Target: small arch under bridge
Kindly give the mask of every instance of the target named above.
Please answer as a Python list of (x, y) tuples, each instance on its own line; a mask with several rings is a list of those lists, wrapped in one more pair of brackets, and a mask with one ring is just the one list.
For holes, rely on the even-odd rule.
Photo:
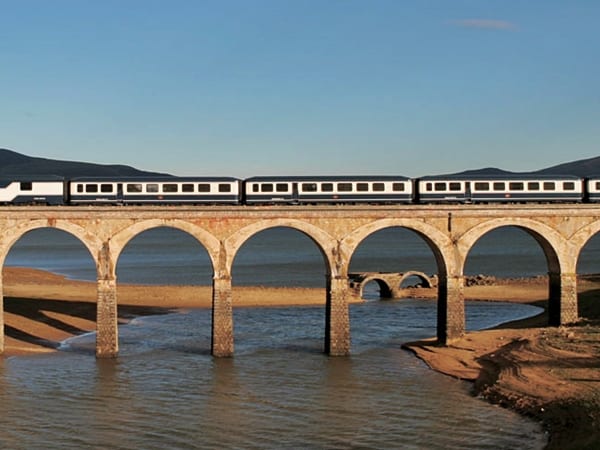
[(362, 298), (365, 286), (371, 282), (377, 283), (380, 291), (380, 297), (389, 299), (394, 298), (401, 298), (407, 296), (412, 288), (402, 288), (404, 281), (412, 277), (415, 277), (420, 280), (419, 287), (426, 288), (437, 288), (437, 276), (429, 276), (423, 272), (419, 271), (408, 271), (406, 272), (364, 272), (348, 273), (349, 286), (351, 294), (358, 298)]

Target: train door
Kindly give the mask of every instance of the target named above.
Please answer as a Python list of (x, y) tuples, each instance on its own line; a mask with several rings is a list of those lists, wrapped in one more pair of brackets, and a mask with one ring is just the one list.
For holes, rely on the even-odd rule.
[(298, 204), (299, 202), (299, 198), (298, 183), (294, 182), (292, 184), (292, 203), (294, 204)]
[(472, 201), (471, 182), (467, 181), (466, 183), (465, 181), (465, 203), (471, 203)]
[(123, 183), (117, 183), (117, 192), (116, 199), (117, 203), (123, 203)]

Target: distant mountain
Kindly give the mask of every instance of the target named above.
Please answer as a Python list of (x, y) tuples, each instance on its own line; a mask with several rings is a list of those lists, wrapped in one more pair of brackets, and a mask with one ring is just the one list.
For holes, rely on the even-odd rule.
[(19, 175), (34, 176), (56, 175), (64, 177), (93, 176), (106, 177), (113, 177), (130, 176), (134, 177), (145, 176), (155, 176), (157, 175), (166, 176), (170, 175), (160, 173), (143, 171), (126, 165), (105, 165), (82, 162), (65, 161), (27, 156), (7, 149), (0, 149), (0, 177), (13, 176)]
[[(172, 176), (168, 174), (144, 171), (125, 165), (104, 165), (92, 163), (57, 160), (27, 156), (7, 149), (0, 149), (0, 177), (20, 175), (33, 176), (56, 175), (64, 177), (91, 176), (109, 176), (113, 177), (130, 176)], [(600, 156), (558, 165), (528, 173), (539, 174), (572, 175), (583, 177), (594, 175), (600, 175)], [(452, 176), (501, 175), (520, 173), (507, 171), (497, 168), (484, 168), (480, 169), (469, 170), (454, 174)]]
[(455, 176), (478, 176), (476, 175), (495, 176), (522, 174), (555, 175), (573, 175), (581, 177), (586, 177), (594, 175), (600, 175), (600, 157), (592, 158), (566, 163), (535, 171), (529, 172), (512, 172), (496, 168), (487, 168), (463, 171), (452, 175)]
[(600, 157), (593, 157), (595, 158), (586, 159), (558, 165), (540, 170), (535, 173), (544, 174), (570, 174), (585, 177), (595, 175), (600, 175)]

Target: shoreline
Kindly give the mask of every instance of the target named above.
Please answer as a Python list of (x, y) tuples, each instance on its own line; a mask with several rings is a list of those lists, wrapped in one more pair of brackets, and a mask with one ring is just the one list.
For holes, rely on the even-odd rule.
[[(491, 329), (469, 332), (462, 338), (445, 347), (439, 346), (431, 339), (404, 344), (403, 348), (412, 352), (434, 370), (456, 378), (472, 382), (474, 395), (540, 421), (549, 433), (549, 449), (592, 448), (600, 443), (600, 277), (581, 277), (579, 284), (579, 299), (580, 323), (567, 327), (547, 327), (547, 312), (526, 319), (505, 323)], [(5, 332), (5, 357), (56, 351), (62, 341), (96, 329), (96, 282), (70, 280), (63, 276), (36, 269), (5, 267), (3, 273)], [(212, 288), (208, 286), (150, 286), (125, 284), (118, 287), (118, 319), (120, 325), (140, 316), (171, 313), (193, 308), (209, 308), (212, 304)], [(526, 279), (487, 279), (467, 285), (464, 299), (529, 303), (546, 309), (548, 286), (545, 276)], [(325, 288), (298, 288), (233, 286), (233, 307), (259, 307), (325, 305)], [(408, 296), (430, 300), (437, 298), (437, 289), (413, 288), (405, 290)]]
[(579, 322), (568, 326), (548, 327), (547, 299), (527, 300), (526, 303), (544, 308), (543, 313), (527, 318), (508, 322), (489, 329), (468, 332), (461, 338), (445, 346), (438, 346), (434, 338), (403, 344), (403, 348), (412, 352), (430, 368), (446, 375), (472, 383), (472, 394), (494, 404), (511, 409), (542, 424), (548, 436), (547, 449), (585, 449), (600, 448), (600, 284), (595, 277), (581, 278), (579, 292)]

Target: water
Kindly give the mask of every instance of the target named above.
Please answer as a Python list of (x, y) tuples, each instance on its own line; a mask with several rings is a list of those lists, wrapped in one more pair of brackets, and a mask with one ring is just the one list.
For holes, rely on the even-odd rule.
[[(115, 361), (94, 359), (95, 335), (89, 334), (69, 340), (57, 354), (0, 359), (0, 447), (17, 449), (240, 448), (447, 448), (542, 448), (546, 439), (539, 425), (470, 395), (470, 385), (431, 371), (419, 360), (399, 347), (402, 343), (435, 335), (436, 305), (432, 300), (375, 301), (351, 306), (352, 356), (335, 358), (322, 354), (325, 316), (324, 307), (270, 308), (235, 308), (235, 358), (218, 360), (210, 356), (210, 310), (192, 310), (185, 313), (138, 318), (120, 328), (120, 355)], [(324, 286), (325, 267), (320, 253), (304, 235), (288, 230), (274, 230), (252, 238), (242, 250), (234, 263), (234, 286), (246, 284)], [(137, 237), (119, 259), (117, 269), (119, 282), (206, 284), (212, 275), (205, 250), (181, 233), (159, 229)], [(46, 230), (34, 232), (16, 244), (7, 259), (7, 264), (35, 266), (83, 279), (96, 279), (92, 261), (84, 247), (61, 233)], [(352, 260), (351, 270), (405, 271), (420, 270), (434, 274), (435, 266), (431, 252), (411, 231), (393, 230), (376, 234), (365, 241)], [(545, 261), (537, 243), (521, 233), (509, 238), (491, 235), (474, 249), (466, 267), (476, 273), (508, 274), (522, 269), (519, 275), (546, 273)], [(537, 313), (537, 309), (527, 305), (469, 302), (467, 306), (467, 329), (478, 329)], [(579, 262), (593, 267), (597, 250), (592, 244)]]
[[(16, 357), (0, 362), (0, 387), (2, 431), (0, 442), (3, 448), (43, 449), (118, 448), (432, 448), (542, 448), (545, 439), (538, 425), (469, 395), (470, 385), (430, 371), (413, 355), (400, 349), (401, 342), (434, 334), (435, 302), (410, 301), (378, 302), (352, 306), (353, 354), (347, 358), (332, 358), (322, 354), (324, 308), (241, 308), (235, 311), (236, 355), (233, 359), (215, 359), (210, 356), (210, 311), (196, 309), (186, 314), (144, 317), (120, 329), (121, 356), (115, 360), (95, 360), (93, 335), (71, 340), (60, 353), (33, 357)], [(493, 324), (498, 319), (488, 306), (474, 303), (477, 326)], [(531, 313), (525, 307), (518, 314)]]

